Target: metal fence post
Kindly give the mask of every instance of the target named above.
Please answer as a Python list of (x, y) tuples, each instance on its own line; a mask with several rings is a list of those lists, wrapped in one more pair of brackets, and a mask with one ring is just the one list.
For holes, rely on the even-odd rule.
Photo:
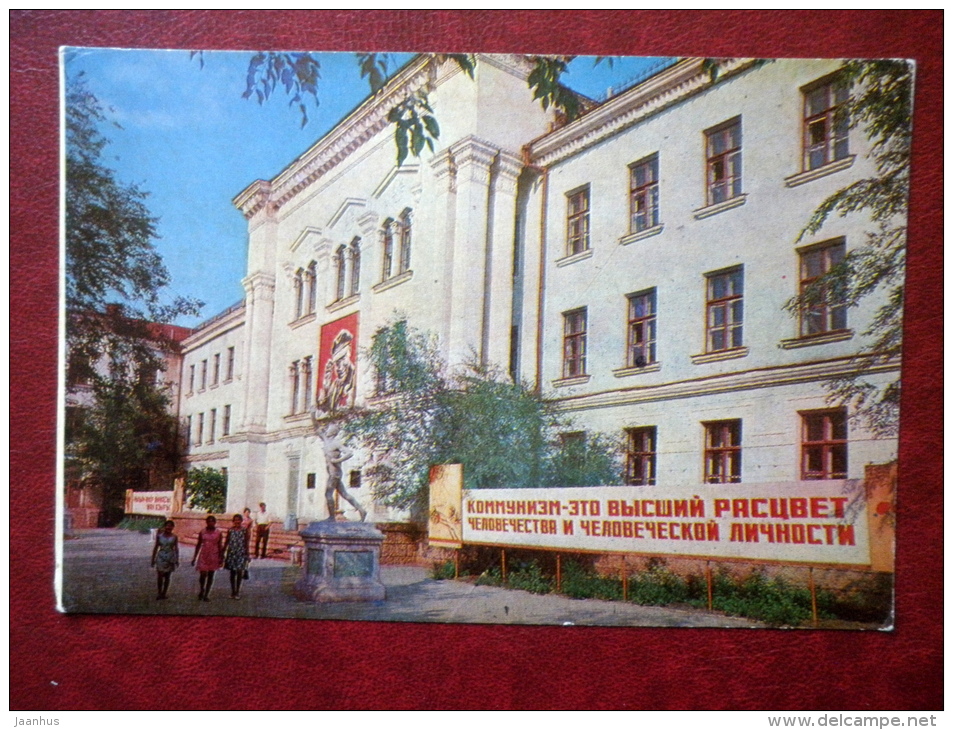
[(706, 561), (706, 580), (707, 588), (708, 610), (713, 611), (713, 586), (711, 569), (710, 565), (710, 561)]

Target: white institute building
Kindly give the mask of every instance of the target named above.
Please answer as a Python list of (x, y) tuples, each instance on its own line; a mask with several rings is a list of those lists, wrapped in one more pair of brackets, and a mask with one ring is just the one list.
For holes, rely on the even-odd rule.
[[(829, 194), (874, 171), (867, 140), (834, 117), (845, 95), (833, 76), (840, 62), (830, 60), (722, 61), (714, 82), (699, 58), (679, 61), (637, 85), (564, 124), (533, 100), (525, 82), (532, 65), (524, 57), (479, 55), (473, 80), (455, 65), (419, 56), (273, 180), (251, 183), (234, 201), (249, 222), (246, 300), (209, 320), (184, 341), (179, 410), (189, 438), (188, 465), (227, 469), (229, 513), (265, 501), (276, 516), (304, 521), (325, 518), (325, 462), (309, 413), (316, 402), (333, 396), (341, 408), (365, 404), (376, 394), (373, 373), (361, 354), (377, 329), (402, 314), (414, 328), (436, 334), (442, 354), (452, 366), (474, 354), (538, 385), (588, 431), (622, 436), (626, 447), (621, 484), (681, 485), (862, 478), (865, 464), (895, 459), (896, 440), (875, 438), (825, 402), (824, 380), (849, 371), (879, 301), (869, 296), (857, 309), (823, 308), (798, 320), (783, 309), (786, 302), (852, 248), (862, 245), (870, 222), (861, 214), (831, 218), (816, 237), (797, 239), (813, 211)], [(394, 105), (424, 88), (442, 128), (436, 149), (397, 167), (393, 131), (386, 114)], [(377, 522), (402, 517), (371, 501), (358, 454), (346, 463), (351, 488)], [(897, 376), (897, 362), (872, 373), (885, 382)], [(338, 384), (333, 395), (322, 386), (326, 368)]]

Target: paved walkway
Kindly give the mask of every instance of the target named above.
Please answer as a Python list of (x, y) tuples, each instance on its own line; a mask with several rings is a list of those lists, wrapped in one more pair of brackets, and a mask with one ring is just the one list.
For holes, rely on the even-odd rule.
[(414, 567), (382, 566), (381, 576), (387, 590), (387, 601), (375, 603), (313, 604), (296, 600), (291, 589), (301, 573), (301, 568), (276, 559), (252, 560), (250, 580), (243, 585), (241, 600), (231, 600), (227, 571), (217, 572), (209, 603), (197, 601), (198, 575), (189, 564), (193, 548), (183, 545), (182, 565), (172, 576), (168, 600), (156, 601), (155, 571), (149, 567), (152, 543), (146, 534), (108, 529), (75, 531), (64, 543), (62, 604), (66, 611), (76, 613), (103, 613), (261, 616), (287, 618), (429, 622), (627, 626), (704, 627), (760, 627), (759, 622), (697, 610), (640, 606), (627, 603), (593, 600), (577, 600), (555, 595), (535, 595), (527, 592), (456, 581), (429, 580), (426, 569)]

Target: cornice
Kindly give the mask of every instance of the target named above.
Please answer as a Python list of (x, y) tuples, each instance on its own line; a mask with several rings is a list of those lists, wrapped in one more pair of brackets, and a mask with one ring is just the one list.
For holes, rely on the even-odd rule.
[(182, 341), (181, 345), (183, 354), (203, 344), (245, 324), (245, 306), (242, 306), (198, 330)]
[(271, 197), (272, 189), (271, 182), (264, 180), (256, 180), (247, 187), (233, 199), (233, 203), (242, 213), (246, 219), (252, 218), (255, 214), (265, 207)]
[[(802, 364), (771, 367), (652, 385), (640, 386), (552, 399), (558, 410), (574, 411), (694, 397), (772, 387), (777, 387), (825, 380), (858, 372), (863, 367), (857, 363), (858, 357), (847, 357)], [(868, 357), (863, 365), (866, 374), (896, 371), (900, 366), (899, 360), (880, 362)]]
[(719, 59), (719, 77), (714, 83), (703, 66), (706, 61), (700, 57), (680, 61), (642, 83), (596, 107), (573, 122), (536, 140), (528, 146), (533, 163), (542, 166), (550, 166), (627, 128), (696, 93), (713, 86), (757, 63), (757, 59)]
[[(412, 61), (382, 89), (369, 97), (347, 117), (271, 181), (269, 190), (270, 200), (280, 208), (301, 191), (346, 159), (353, 152), (388, 126), (389, 122), (387, 118), (389, 111), (407, 97), (432, 84), (429, 68), (432, 59), (423, 54)], [(246, 212), (245, 207), (254, 190), (254, 184), (235, 198), (234, 202), (248, 218), (256, 211)]]

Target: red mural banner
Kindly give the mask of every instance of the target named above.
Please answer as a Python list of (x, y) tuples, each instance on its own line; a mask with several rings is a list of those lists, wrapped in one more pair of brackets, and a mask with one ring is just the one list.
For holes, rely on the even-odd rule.
[(317, 407), (330, 415), (339, 411), (353, 406), (356, 392), (357, 362), (357, 346), (359, 313), (355, 313), (324, 325), (321, 329), (319, 344)]

